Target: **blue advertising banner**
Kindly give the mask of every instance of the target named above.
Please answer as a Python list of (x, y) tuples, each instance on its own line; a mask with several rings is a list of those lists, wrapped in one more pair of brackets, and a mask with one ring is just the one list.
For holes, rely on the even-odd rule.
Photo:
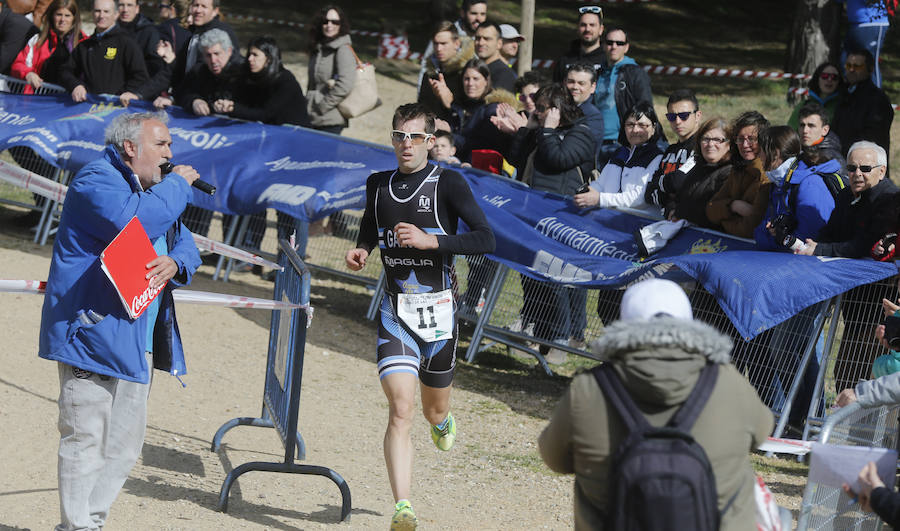
[[(881, 280), (897, 273), (895, 265), (865, 260), (838, 259), (756, 251), (751, 242), (708, 231), (686, 228), (650, 259), (640, 259), (633, 233), (653, 220), (604, 209), (580, 210), (566, 197), (531, 190), (520, 183), (468, 169), (453, 168), (464, 175), (496, 234), (495, 259), (528, 276), (586, 287), (618, 287), (646, 277), (693, 277), (714, 295), (741, 335), (748, 340), (810, 305), (866, 283)], [(272, 207), (310, 222), (336, 211), (364, 207), (365, 179), (373, 172), (396, 167), (396, 160), (389, 149), (305, 129), (240, 122), (214, 117), (196, 117), (177, 109), (169, 110), (174, 162), (194, 166), (203, 179), (217, 186), (219, 191), (213, 198), (195, 191), (195, 205), (228, 213), (246, 214)], [(0, 94), (0, 150), (27, 145), (52, 164), (74, 171), (101, 155), (105, 127), (123, 108), (116, 103), (96, 98), (77, 105), (67, 96), (24, 96)], [(129, 111), (149, 109), (144, 103), (132, 105)]]
[[(294, 127), (242, 122), (214, 117), (197, 117), (178, 108), (170, 108), (168, 126), (173, 139), (173, 163), (192, 165), (205, 181), (215, 185), (219, 191), (213, 198), (195, 190), (194, 205), (231, 214), (248, 214), (271, 207), (306, 220), (323, 217), (337, 210), (364, 207), (365, 178), (374, 172), (396, 164), (393, 155), (385, 149), (361, 143), (336, 141), (334, 136)], [(121, 113), (152, 110), (147, 102), (134, 102), (127, 111), (115, 101), (91, 95), (88, 102), (76, 104), (67, 95), (27, 96), (0, 93), (0, 151), (15, 146), (28, 146), (50, 163), (73, 172), (101, 156), (105, 129), (114, 117)]]

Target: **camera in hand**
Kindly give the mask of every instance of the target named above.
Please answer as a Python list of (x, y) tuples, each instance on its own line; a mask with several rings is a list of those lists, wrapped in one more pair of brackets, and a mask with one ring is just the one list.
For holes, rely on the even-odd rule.
[(889, 345), (891, 350), (900, 351), (900, 316), (896, 315), (891, 315), (886, 318), (884, 322), (885, 330), (884, 339)]
[(806, 243), (802, 240), (796, 237), (793, 233), (797, 226), (796, 220), (791, 216), (787, 214), (780, 214), (773, 219), (771, 223), (775, 233), (775, 240), (783, 246), (788, 248), (792, 251), (801, 251), (807, 247)]
[(590, 191), (590, 187), (589, 183), (584, 183), (583, 185), (576, 190), (575, 195), (586, 193)]

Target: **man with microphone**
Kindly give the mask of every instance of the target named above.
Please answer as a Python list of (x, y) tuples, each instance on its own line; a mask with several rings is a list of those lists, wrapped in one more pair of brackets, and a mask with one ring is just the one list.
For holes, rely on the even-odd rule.
[[(58, 427), (60, 432), (58, 475), (61, 521), (55, 530), (98, 529), (105, 525), (110, 507), (141, 452), (146, 425), (146, 407), (153, 367), (177, 376), (185, 373), (184, 357), (174, 312), (172, 289), (188, 284), (201, 260), (190, 233), (178, 219), (192, 197), (191, 185), (200, 175), (191, 166), (175, 165), (171, 176), (163, 179), (161, 167), (173, 157), (166, 113), (127, 113), (117, 116), (107, 128), (103, 157), (83, 167), (72, 180), (66, 197), (53, 250), (41, 322), (39, 356), (57, 362), (60, 386)], [(144, 312), (132, 321), (112, 284), (101, 268), (100, 254), (135, 215), (140, 221), (159, 256), (143, 266), (151, 288), (165, 287)]]

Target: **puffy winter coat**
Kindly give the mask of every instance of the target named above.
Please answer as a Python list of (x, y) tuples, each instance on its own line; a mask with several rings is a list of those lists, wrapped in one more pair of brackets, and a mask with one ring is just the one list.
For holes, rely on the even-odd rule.
[[(616, 322), (611, 324), (594, 346), (595, 353), (614, 367), (628, 392), (652, 426), (663, 426), (686, 400), (706, 362), (719, 364), (718, 378), (711, 395), (690, 432), (707, 453), (715, 477), (719, 511), (735, 498), (721, 518), (722, 531), (755, 530), (754, 474), (748, 454), (765, 440), (773, 428), (773, 416), (744, 376), (730, 364), (731, 341), (705, 323), (658, 317), (648, 322)], [(626, 436), (627, 430), (589, 371), (575, 376), (539, 438), (539, 450), (546, 464), (557, 473), (575, 473), (575, 530), (603, 530), (610, 483), (610, 459)]]

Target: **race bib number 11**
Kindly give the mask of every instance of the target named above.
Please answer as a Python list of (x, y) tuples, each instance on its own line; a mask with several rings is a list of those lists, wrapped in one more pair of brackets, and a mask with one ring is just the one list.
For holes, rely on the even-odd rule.
[(436, 293), (410, 294), (397, 294), (397, 315), (407, 326), (411, 330), (425, 342), (433, 342), (453, 338), (453, 302), (451, 290), (447, 289)]

